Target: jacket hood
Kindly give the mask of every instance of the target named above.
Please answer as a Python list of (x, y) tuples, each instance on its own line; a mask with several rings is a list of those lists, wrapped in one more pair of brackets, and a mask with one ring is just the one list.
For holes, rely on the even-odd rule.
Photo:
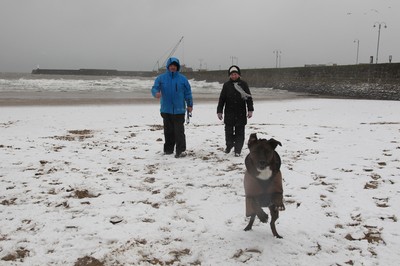
[(166, 63), (166, 67), (168, 71), (169, 66), (173, 63), (175, 63), (173, 62), (177, 63), (178, 66), (177, 71), (181, 70), (180, 69), (180, 63), (178, 58), (172, 57), (168, 59)]

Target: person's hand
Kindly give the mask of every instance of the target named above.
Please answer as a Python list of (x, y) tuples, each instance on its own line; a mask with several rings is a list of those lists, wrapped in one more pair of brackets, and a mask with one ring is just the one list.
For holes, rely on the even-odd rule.
[(192, 113), (193, 107), (189, 106), (188, 105), (187, 110), (189, 113)]
[(157, 92), (155, 95), (156, 98), (161, 98), (161, 92)]
[(221, 113), (217, 113), (217, 115), (220, 121), (221, 120), (223, 119), (223, 114)]
[(247, 117), (250, 118), (253, 116), (253, 111), (249, 111)]

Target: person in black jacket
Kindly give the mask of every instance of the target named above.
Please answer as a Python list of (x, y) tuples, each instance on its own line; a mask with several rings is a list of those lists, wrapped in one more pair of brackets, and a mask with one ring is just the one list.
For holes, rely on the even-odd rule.
[[(229, 80), (223, 84), (222, 92), (221, 91), (217, 108), (217, 115), (220, 120), (224, 119), (225, 129), (225, 136), (226, 146), (225, 153), (230, 153), (233, 147), (234, 148), (235, 156), (239, 157), (244, 144), (245, 134), (245, 126), (247, 123), (247, 118), (251, 118), (254, 110), (253, 106), (253, 102), (250, 90), (247, 83), (239, 77), (241, 74), (239, 66), (233, 65), (228, 70)], [(225, 115), (223, 118), (223, 112)]]

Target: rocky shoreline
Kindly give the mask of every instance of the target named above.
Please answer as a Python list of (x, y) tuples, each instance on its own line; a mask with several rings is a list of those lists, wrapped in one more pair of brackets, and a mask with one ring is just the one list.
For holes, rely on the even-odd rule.
[(280, 89), (285, 89), (289, 91), (305, 93), (331, 97), (338, 98), (364, 99), (379, 100), (389, 100), (400, 101), (400, 92), (399, 87), (391, 84), (320, 84), (322, 85), (317, 84), (313, 85), (308, 85), (300, 86), (302, 85), (288, 86), (276, 86)]

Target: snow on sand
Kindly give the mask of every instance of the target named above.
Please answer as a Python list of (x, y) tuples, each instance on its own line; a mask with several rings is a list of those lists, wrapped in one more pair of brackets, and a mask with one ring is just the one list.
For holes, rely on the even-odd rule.
[(0, 115), (0, 265), (90, 265), (135, 265), (314, 265), (396, 265), (400, 259), (399, 215), (400, 187), (399, 179), (400, 165), (400, 106), (398, 102), (319, 99), (290, 100), (255, 102), (255, 112), (246, 129), (246, 136), (253, 132), (264, 138), (275, 138), (283, 143), (277, 149), (283, 161), (284, 191), (286, 211), (280, 213), (276, 228), (284, 239), (274, 239), (268, 225), (256, 221), (251, 232), (242, 231), (249, 220), (244, 215), (244, 197), (243, 188), (244, 158), (248, 151), (246, 146), (240, 158), (224, 154), (224, 126), (215, 116), (216, 103), (201, 103), (195, 106), (191, 123), (186, 128), (188, 154), (186, 158), (175, 159), (173, 155), (162, 155), (163, 132), (157, 104), (129, 105), (49, 106), (1, 107)]

